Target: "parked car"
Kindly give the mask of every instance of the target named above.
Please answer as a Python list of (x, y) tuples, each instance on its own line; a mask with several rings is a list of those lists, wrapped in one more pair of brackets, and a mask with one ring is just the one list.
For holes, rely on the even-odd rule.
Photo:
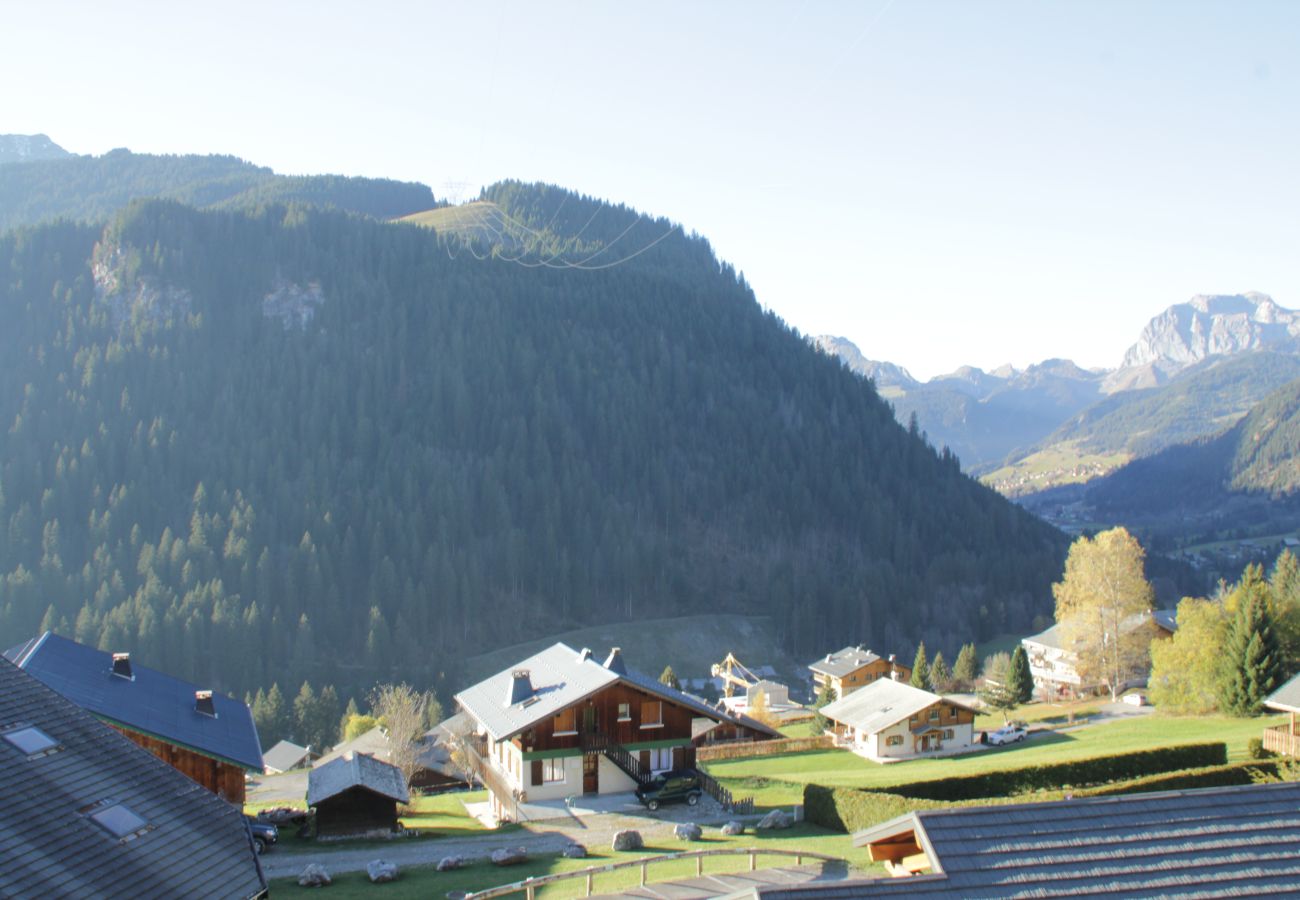
[(260, 820), (251, 816), (244, 816), (247, 820), (252, 833), (256, 852), (261, 855), (269, 846), (275, 845), (278, 841), (278, 828), (274, 825)]
[(683, 770), (666, 773), (657, 777), (650, 783), (636, 790), (637, 799), (651, 811), (658, 809), (661, 804), (683, 801), (692, 806), (698, 803), (703, 793), (701, 781), (697, 773), (691, 770)]
[(1023, 741), (1027, 735), (1027, 731), (1023, 726), (1015, 724), (1009, 724), (987, 734), (987, 743), (991, 745), (1001, 745)]

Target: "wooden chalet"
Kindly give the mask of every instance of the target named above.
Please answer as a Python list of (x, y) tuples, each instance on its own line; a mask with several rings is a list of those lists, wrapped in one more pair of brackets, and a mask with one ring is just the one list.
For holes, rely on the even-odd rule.
[(397, 804), (410, 802), (405, 778), (397, 767), (366, 754), (353, 752), (343, 755), (312, 769), (308, 781), (307, 805), (315, 809), (316, 835), (353, 835), (379, 831), (390, 832), (396, 830), (398, 825)]
[(559, 643), (457, 694), (456, 701), (472, 723), (474, 760), (480, 778), (489, 789), (493, 813), (499, 821), (521, 817), (520, 804), (567, 798), (574, 795), (632, 791), (663, 771), (694, 768), (696, 721), (745, 725), (730, 713), (627, 668), (619, 648), (614, 648), (602, 665), (586, 649), (579, 651)]
[(974, 742), (973, 726), (975, 711), (963, 704), (902, 682), (887, 679), (877, 681), (822, 708), (821, 714), (833, 723), (833, 731), (837, 743), (871, 759), (890, 760), (911, 758), (944, 752), (955, 752), (972, 746)]
[(893, 654), (885, 658), (860, 645), (846, 647), (809, 664), (817, 694), (829, 683), (834, 688), (836, 699), (842, 699), (849, 693), (881, 679), (909, 681), (911, 677), (911, 668), (898, 662)]
[(1265, 728), (1262, 739), (1263, 749), (1285, 756), (1300, 757), (1300, 731), (1297, 727), (1297, 715), (1300, 711), (1300, 674), (1297, 674), (1271, 694), (1264, 702), (1264, 706), (1275, 711), (1289, 713), (1289, 722), (1283, 725)]
[(48, 632), (4, 654), (10, 661), (193, 780), (232, 803), (242, 805), (245, 798), (245, 773), (263, 773), (264, 763), (256, 728), (246, 703), (136, 664), (127, 653), (106, 653)]

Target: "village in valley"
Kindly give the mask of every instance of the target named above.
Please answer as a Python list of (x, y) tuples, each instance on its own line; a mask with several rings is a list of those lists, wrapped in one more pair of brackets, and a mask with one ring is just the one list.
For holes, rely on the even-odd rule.
[[(635, 647), (575, 648), (560, 640), (464, 687), (444, 717), (441, 703), (405, 684), (381, 686), (367, 714), (349, 714), (333, 748), (302, 746), (287, 738), (263, 750), (250, 707), (239, 701), (150, 668), (127, 651), (110, 653), (47, 632), (7, 652), (2, 735), (31, 765), (57, 756), (62, 778), (84, 778), (95, 771), (119, 784), (112, 815), (91, 812), (79, 828), (129, 836), (199, 821), (211, 838), (188, 847), (176, 841), (152, 861), (157, 877), (173, 876), (180, 857), (223, 855), (232, 878), (260, 879), (277, 891), (302, 885), (350, 886), (344, 896), (861, 896), (894, 893), (895, 881), (940, 894), (957, 866), (972, 865), (943, 835), (963, 821), (984, 822), (971, 869), (993, 891), (1008, 839), (1045, 841), (1044, 825), (1069, 830), (1085, 808), (1100, 841), (1120, 822), (1133, 833), (1117, 840), (1116, 884), (1157, 885), (1160, 864), (1122, 857), (1123, 840), (1184, 854), (1188, 842), (1219, 853), (1238, 846), (1241, 824), (1264, 828), (1276, 809), (1300, 798), (1299, 565), (1289, 554), (1210, 599), (1154, 610), (1140, 545), (1121, 528), (1077, 540), (1055, 587), (1057, 621), (1041, 633), (960, 647), (951, 666), (922, 643), (906, 662), (886, 647), (833, 647), (785, 680), (771, 664), (748, 666), (729, 651), (708, 666), (706, 677), (641, 659)], [(1086, 865), (1063, 853), (1032, 882), (1047, 888)], [(49, 798), (25, 797), (20, 766), (6, 767), (6, 797), (32, 806)], [(1173, 815), (1198, 815), (1193, 841), (1166, 820)], [(162, 784), (196, 781), (204, 790), (157, 796)], [(54, 837), (39, 824), (32, 842)]]

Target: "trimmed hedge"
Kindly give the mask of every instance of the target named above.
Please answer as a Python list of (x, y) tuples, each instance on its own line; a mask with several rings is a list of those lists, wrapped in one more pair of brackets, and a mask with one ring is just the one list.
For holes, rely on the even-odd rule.
[(1258, 776), (1277, 778), (1278, 762), (1269, 760), (1249, 760), (1241, 762), (1218, 766), (1212, 766), (1158, 774), (1108, 785), (1104, 785), (1075, 792), (1075, 796), (1105, 796), (1199, 788), (1238, 786), (1254, 783)]
[(880, 792), (911, 798), (948, 801), (1000, 797), (1037, 791), (1086, 786), (1145, 777), (1152, 774), (1212, 766), (1221, 766), (1227, 763), (1227, 745), (1220, 742), (1182, 745), (990, 772), (985, 774), (953, 777), (881, 788)]

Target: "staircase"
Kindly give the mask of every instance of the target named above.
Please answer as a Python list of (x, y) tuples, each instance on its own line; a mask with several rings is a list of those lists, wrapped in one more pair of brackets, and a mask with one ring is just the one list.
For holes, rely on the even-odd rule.
[(601, 753), (638, 784), (643, 787), (653, 781), (653, 774), (642, 767), (639, 758), (620, 744), (603, 734), (591, 732), (582, 734), (582, 748), (584, 753)]

